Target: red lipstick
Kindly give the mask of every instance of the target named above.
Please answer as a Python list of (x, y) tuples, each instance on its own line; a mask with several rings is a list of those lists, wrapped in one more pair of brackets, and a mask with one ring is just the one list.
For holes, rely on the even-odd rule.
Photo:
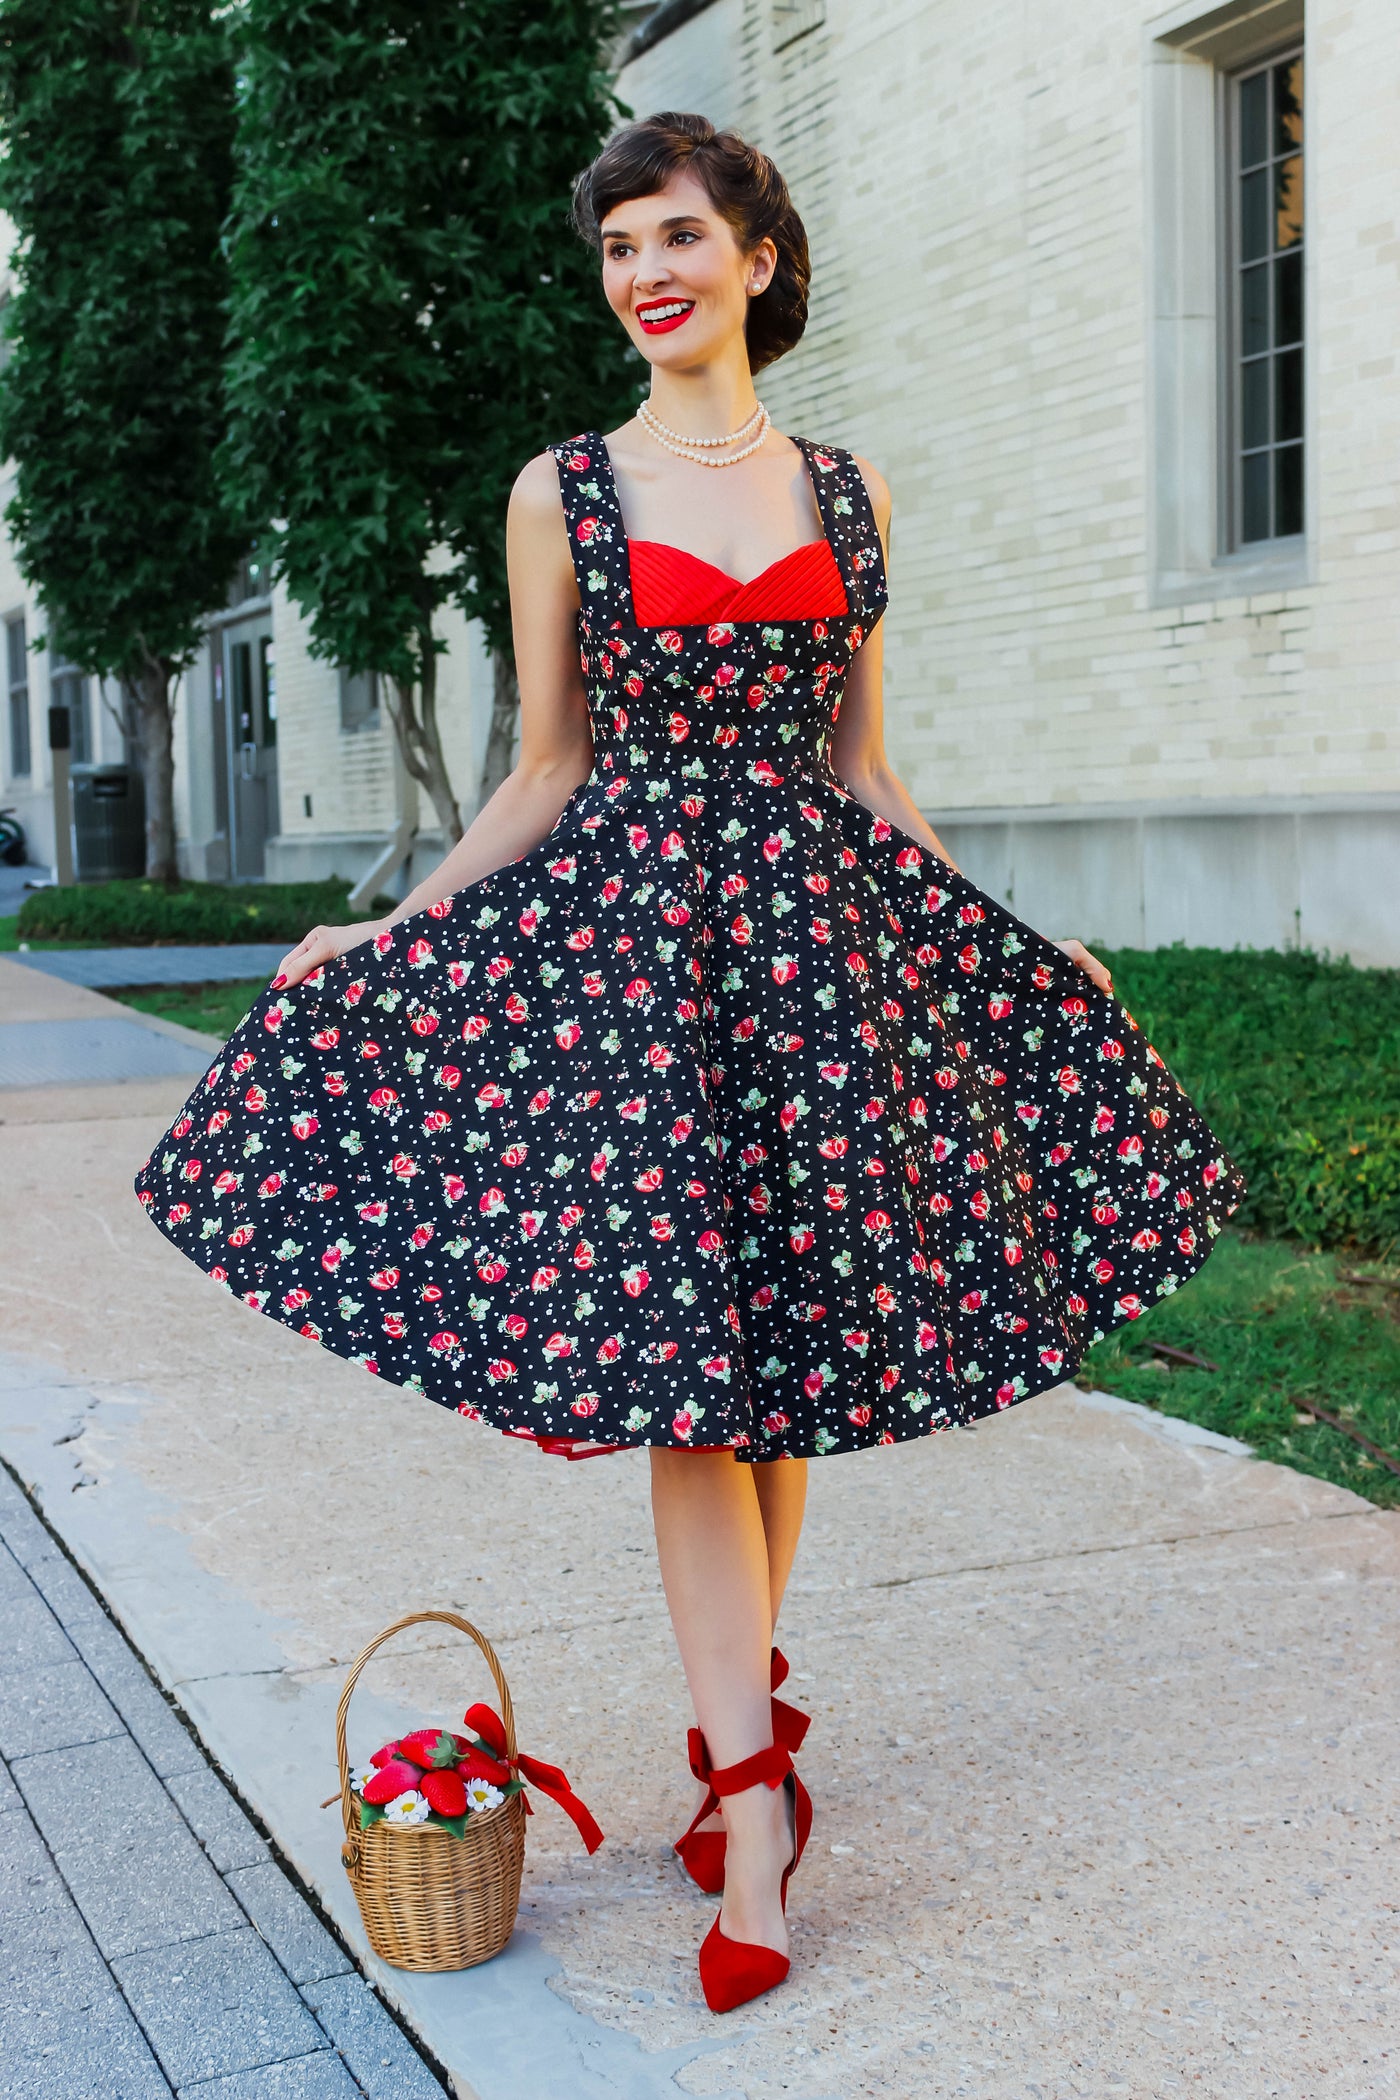
[(636, 313), (639, 324), (647, 333), (656, 334), (672, 331), (683, 323), (694, 309), (694, 300), (672, 299), (653, 300), (637, 307)]

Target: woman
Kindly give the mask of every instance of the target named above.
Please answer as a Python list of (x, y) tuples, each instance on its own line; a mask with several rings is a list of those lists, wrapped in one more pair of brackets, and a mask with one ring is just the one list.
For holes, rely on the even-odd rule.
[(787, 1972), (786, 1888), (811, 1820), (791, 1759), (807, 1721), (772, 1695), (785, 1669), (772, 1634), (801, 1529), (807, 1458), (922, 1436), (1063, 1382), (1092, 1341), (1194, 1272), (1243, 1191), (1239, 1176), (1112, 994), (1108, 971), (1076, 941), (1047, 942), (963, 879), (884, 758), (880, 642), (891, 497), (864, 459), (771, 429), (751, 376), (798, 342), (806, 320), (808, 245), (781, 178), (767, 157), (697, 116), (665, 114), (621, 130), (576, 184), (575, 223), (599, 251), (606, 299), (652, 371), (648, 400), (620, 430), (565, 440), (523, 468), (508, 508), (508, 557), (522, 712), (519, 764), (440, 867), (383, 920), (313, 930), (292, 952), (137, 1183), (162, 1230), (248, 1302), (438, 1402), (569, 1455), (648, 1446), (661, 1574), (696, 1712), (691, 1763), (706, 1789), (681, 1858), (724, 1902), (699, 1956), (707, 2001), (721, 2011), (772, 1987)]

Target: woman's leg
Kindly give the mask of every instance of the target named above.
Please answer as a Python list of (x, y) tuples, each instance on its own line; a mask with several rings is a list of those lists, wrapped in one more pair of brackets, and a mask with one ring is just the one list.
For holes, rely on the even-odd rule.
[[(799, 1459), (736, 1465), (736, 1470), (752, 1474), (763, 1528), (767, 1562), (771, 1611), (771, 1630), (775, 1633), (779, 1613), (799, 1541), (805, 1507), (808, 1461)], [(704, 1832), (723, 1830), (724, 1826), (722, 1809), (712, 1813), (697, 1827)], [(695, 1798), (697, 1810), (709, 1790), (701, 1783)]]
[[(753, 1466), (736, 1463), (730, 1454), (652, 1448), (653, 1510), (662, 1580), (698, 1722), (717, 1768), (737, 1763), (772, 1744), (769, 1665), (773, 1607), (767, 1542)], [(779, 1897), (780, 1876), (792, 1852), (787, 1790), (761, 1784), (725, 1799), (727, 1850), (722, 1930), (733, 1939), (787, 1950), (787, 1935)]]
[(805, 1509), (808, 1463), (806, 1459), (786, 1459), (751, 1465), (764, 1529), (769, 1572), (772, 1621), (774, 1632), (799, 1541)]

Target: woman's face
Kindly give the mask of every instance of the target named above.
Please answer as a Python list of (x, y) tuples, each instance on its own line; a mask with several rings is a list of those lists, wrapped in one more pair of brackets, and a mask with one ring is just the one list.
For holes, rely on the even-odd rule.
[(681, 368), (711, 361), (743, 330), (750, 296), (768, 284), (778, 255), (774, 243), (766, 238), (750, 256), (742, 252), (729, 225), (711, 203), (701, 183), (691, 173), (681, 173), (655, 194), (627, 200), (607, 213), (601, 229), (603, 286), (609, 303), (640, 352), (654, 365)]

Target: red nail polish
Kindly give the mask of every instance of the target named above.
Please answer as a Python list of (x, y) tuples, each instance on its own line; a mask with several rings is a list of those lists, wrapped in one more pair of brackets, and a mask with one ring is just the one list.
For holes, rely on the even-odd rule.
[(287, 981), (285, 974), (281, 974), (274, 979), (271, 986), (272, 989), (280, 989)]

